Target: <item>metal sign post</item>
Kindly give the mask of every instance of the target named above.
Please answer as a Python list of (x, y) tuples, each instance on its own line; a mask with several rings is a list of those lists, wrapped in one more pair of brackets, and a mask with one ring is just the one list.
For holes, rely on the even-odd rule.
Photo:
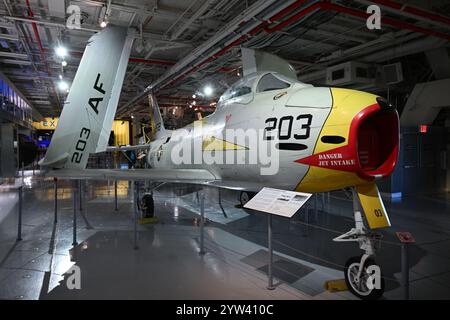
[(415, 243), (415, 239), (410, 232), (396, 232), (396, 234), (402, 244), (401, 247), (401, 261), (402, 279), (402, 283), (404, 294), (404, 299), (409, 301), (409, 244)]
[(268, 188), (264, 188), (243, 206), (246, 208), (266, 213), (268, 213), (268, 284), (267, 289), (272, 290), (276, 289), (273, 283), (273, 253), (272, 240), (273, 236), (272, 231), (272, 215), (278, 215), (283, 217), (290, 218), (308, 201), (312, 194)]

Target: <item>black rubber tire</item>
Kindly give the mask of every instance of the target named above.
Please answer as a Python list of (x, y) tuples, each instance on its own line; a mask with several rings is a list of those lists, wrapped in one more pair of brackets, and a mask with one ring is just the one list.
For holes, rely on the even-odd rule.
[(239, 196), (239, 200), (242, 207), (251, 199), (257, 194), (253, 192), (243, 191), (241, 191)]
[[(380, 289), (373, 288), (370, 293), (364, 295), (359, 293), (353, 286), (350, 279), (349, 268), (354, 269), (355, 265), (359, 265), (361, 258), (361, 256), (357, 257), (353, 257), (347, 260), (344, 271), (345, 279), (346, 284), (350, 292), (359, 298), (365, 300), (375, 300), (379, 299), (383, 295), (385, 287), (384, 279), (382, 273), (380, 272), (381, 277), (380, 282)], [(377, 265), (373, 259), (368, 258), (365, 263), (363, 271), (364, 271), (371, 265)]]
[(153, 195), (151, 194), (144, 194), (141, 200), (141, 204), (143, 215), (146, 218), (150, 218), (154, 217), (154, 204)]

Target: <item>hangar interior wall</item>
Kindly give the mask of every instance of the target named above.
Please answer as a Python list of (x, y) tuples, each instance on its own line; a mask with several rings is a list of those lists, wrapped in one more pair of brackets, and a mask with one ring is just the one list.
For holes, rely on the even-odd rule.
[(448, 190), (449, 162), (448, 164), (447, 128), (441, 127), (428, 127), (427, 133), (421, 133), (417, 127), (401, 127), (399, 158), (394, 174), (380, 182), (380, 189), (384, 195), (394, 198), (404, 195), (430, 194), (444, 192)]

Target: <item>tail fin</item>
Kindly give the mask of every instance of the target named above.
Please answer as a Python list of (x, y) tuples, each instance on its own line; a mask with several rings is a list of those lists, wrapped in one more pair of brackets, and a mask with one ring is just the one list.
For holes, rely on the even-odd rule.
[(53, 168), (85, 169), (90, 153), (105, 151), (112, 126), (134, 37), (130, 34), (126, 28), (114, 26), (108, 26), (107, 28), (91, 37), (87, 45), (60, 117), (57, 128), (53, 136), (48, 150), (40, 165)]
[(152, 135), (151, 140), (159, 138), (167, 133), (167, 131), (164, 126), (163, 122), (158, 103), (157, 102), (156, 97), (152, 94), (151, 94), (147, 97), (149, 98), (150, 112), (150, 121), (152, 129)]

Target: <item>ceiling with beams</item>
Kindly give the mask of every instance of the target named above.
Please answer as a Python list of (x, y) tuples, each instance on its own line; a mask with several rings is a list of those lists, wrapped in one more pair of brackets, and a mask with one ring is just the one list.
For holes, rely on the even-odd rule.
[[(101, 31), (100, 23), (104, 20), (111, 24), (134, 28), (137, 32), (126, 74), (117, 113), (119, 119), (148, 111), (147, 93), (152, 90), (159, 98), (160, 106), (187, 106), (192, 96), (208, 83), (215, 89), (213, 98), (198, 99), (197, 105), (207, 107), (241, 75), (240, 46), (248, 47), (274, 53), (291, 62), (296, 69), (300, 80), (318, 85), (325, 84), (325, 72), (327, 67), (351, 60), (369, 63), (386, 63), (406, 57), (416, 57), (418, 66), (422, 63), (416, 55), (427, 50), (448, 47), (450, 38), (450, 1), (369, 1), (235, 0), (104, 0), (0, 0), (0, 69), (16, 86), (42, 116), (58, 116), (67, 93), (57, 88), (61, 76), (70, 83), (75, 74), (88, 39), (96, 32)], [(369, 30), (366, 25), (366, 8), (375, 3), (382, 9), (382, 30)], [(70, 5), (77, 5), (81, 10), (81, 29), (70, 29), (65, 24), (70, 15), (66, 11)], [(63, 67), (54, 50), (58, 45), (63, 45), (68, 49), (67, 66)], [(373, 87), (367, 89), (374, 91), (386, 89)], [(416, 73), (422, 69), (412, 67)]]

